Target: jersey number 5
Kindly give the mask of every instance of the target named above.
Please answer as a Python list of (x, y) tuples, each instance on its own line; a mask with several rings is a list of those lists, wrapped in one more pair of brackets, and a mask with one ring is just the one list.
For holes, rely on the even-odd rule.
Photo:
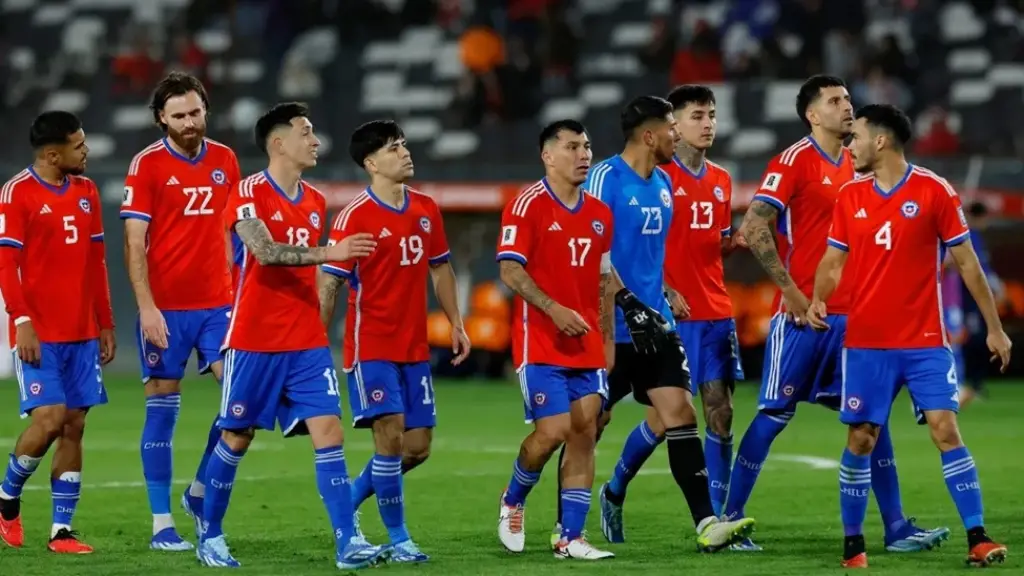
[(877, 245), (883, 246), (887, 251), (892, 249), (892, 236), (891, 221), (885, 221), (876, 233), (874, 237), (875, 243)]
[(181, 190), (188, 198), (188, 202), (184, 210), (184, 216), (214, 215), (214, 210), (208, 206), (212, 198), (213, 192), (212, 187), (186, 187)]
[(74, 223), (75, 219), (75, 215), (63, 216), (63, 228), (68, 233), (65, 239), (65, 244), (73, 244), (77, 242), (78, 238), (78, 230)]
[(693, 217), (690, 227), (692, 229), (711, 229), (713, 222), (713, 211), (714, 205), (710, 202), (703, 201), (699, 202), (694, 201), (691, 205), (691, 209)]

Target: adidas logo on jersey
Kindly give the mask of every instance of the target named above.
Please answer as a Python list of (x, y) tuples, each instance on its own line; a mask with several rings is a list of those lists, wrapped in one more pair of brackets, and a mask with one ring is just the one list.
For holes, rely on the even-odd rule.
[(685, 196), (687, 195), (685, 191), (682, 187), (679, 187), (675, 190), (674, 195), (677, 196)]
[(283, 217), (280, 211), (278, 211), (272, 216), (271, 220), (276, 221), (283, 221)]
[(637, 206), (640, 204), (639, 203), (635, 197), (632, 197), (629, 203), (630, 206)]
[(548, 231), (561, 231), (562, 229), (558, 223), (554, 221), (548, 229)]
[(386, 227), (381, 230), (379, 237), (380, 238), (390, 237), (393, 234)]
[(857, 219), (866, 219), (868, 216), (866, 211), (863, 207), (856, 212), (854, 217)]
[(826, 175), (823, 180), (822, 183), (824, 185), (832, 185), (832, 183), (829, 177)]
[(40, 210), (40, 214), (48, 214), (52, 213), (52, 210), (48, 205), (44, 204)]
[(180, 183), (176, 177), (172, 175), (169, 179), (166, 184), (168, 186), (177, 185), (181, 184)]

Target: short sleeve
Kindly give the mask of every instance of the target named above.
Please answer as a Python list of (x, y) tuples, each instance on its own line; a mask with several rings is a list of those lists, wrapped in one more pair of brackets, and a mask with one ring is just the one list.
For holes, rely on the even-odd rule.
[(600, 270), (602, 274), (606, 274), (610, 272), (612, 268), (611, 253), (614, 235), (614, 221), (610, 209), (605, 216), (605, 229), (602, 237), (604, 241), (601, 254), (601, 265)]
[(233, 151), (229, 151), (228, 180), (233, 185), (241, 181), (241, 175), (240, 166), (237, 157)]
[(582, 187), (585, 192), (602, 201), (614, 211), (614, 205), (616, 186), (617, 181), (611, 164), (607, 163), (602, 163), (588, 171), (587, 177)]
[(753, 200), (766, 202), (781, 212), (785, 210), (789, 204), (793, 194), (799, 170), (793, 164), (797, 159), (788, 157), (789, 151), (784, 153), (770, 162), (763, 176), (759, 187), (753, 196)]
[(960, 198), (952, 187), (945, 181), (940, 182), (944, 185), (936, 193), (937, 208), (936, 212), (938, 233), (940, 238), (945, 246), (949, 247), (961, 244), (969, 239), (970, 233)]
[(24, 243), (24, 235), (26, 224), (25, 211), (20, 201), (19, 189), (13, 184), (7, 193), (0, 195), (0, 246), (5, 246), (17, 248), (22, 248)]
[(722, 195), (716, 209), (715, 220), (720, 223), (720, 232), (722, 237), (727, 237), (732, 235), (732, 180), (728, 173), (723, 171), (723, 177), (721, 187)]
[(501, 220), (501, 229), (498, 241), (496, 261), (509, 260), (515, 261), (525, 266), (531, 256), (534, 243), (533, 225), (527, 217), (526, 213), (532, 198), (528, 193), (514, 198), (504, 209)]
[(448, 243), (442, 215), (439, 206), (435, 203), (431, 201), (431, 231), (429, 251), (429, 264), (436, 265), (442, 264), (450, 260), (450, 249)]
[(235, 226), (239, 221), (259, 219), (254, 189), (255, 184), (251, 178), (241, 181), (232, 187), (223, 214), (225, 229), (233, 232)]
[(848, 225), (847, 226), (848, 213), (845, 200), (841, 197), (835, 204), (833, 211), (832, 224), (827, 239), (827, 244), (845, 252), (849, 252)]
[[(357, 208), (351, 204), (339, 212), (335, 218), (330, 229), (327, 242), (328, 245), (333, 245), (360, 231), (358, 227), (358, 218), (353, 215)], [(356, 260), (350, 260), (342, 262), (329, 262), (321, 265), (321, 270), (326, 273), (346, 279), (352, 278)]]
[(99, 193), (95, 183), (92, 180), (88, 181), (89, 191), (89, 200), (95, 213), (92, 216), (90, 228), (90, 237), (93, 242), (102, 242), (104, 239), (104, 230), (101, 210), (102, 206)]
[(125, 181), (122, 202), (120, 209), (120, 218), (125, 219), (137, 219), (149, 222), (152, 216), (152, 201), (154, 193), (153, 180), (143, 165), (145, 161), (144, 156), (140, 155), (135, 157), (130, 165)]

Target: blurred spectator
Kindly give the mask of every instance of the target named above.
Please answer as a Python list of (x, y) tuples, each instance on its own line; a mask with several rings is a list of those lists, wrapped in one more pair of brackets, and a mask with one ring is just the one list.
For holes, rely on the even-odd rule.
[(500, 109), (503, 99), (496, 69), (505, 62), (505, 46), (503, 40), (489, 23), (483, 20), (479, 23), (472, 25), (465, 31), (459, 40), (460, 57), (466, 72), (457, 86), (456, 99), (461, 105), (463, 115), (459, 123), (465, 126), (476, 126), (487, 112)]
[(912, 84), (915, 76), (915, 68), (911, 65), (910, 60), (900, 47), (897, 36), (890, 34), (883, 37), (877, 50), (875, 59), (885, 75), (898, 78), (904, 82)]
[(872, 65), (863, 79), (857, 81), (854, 85), (852, 92), (853, 99), (859, 105), (870, 103), (878, 103), (895, 105), (905, 110), (910, 108), (912, 104), (911, 92), (899, 79), (887, 76), (879, 65)]
[(672, 64), (676, 49), (678, 35), (675, 27), (669, 24), (669, 18), (663, 15), (658, 15), (651, 21), (652, 39), (640, 55), (640, 59), (649, 70), (659, 72), (669, 70)]
[(539, 108), (542, 97), (540, 87), (544, 81), (545, 72), (538, 61), (531, 56), (521, 38), (511, 37), (506, 44), (506, 62), (497, 68), (502, 95), (499, 112), (502, 118), (506, 120), (526, 119), (535, 115)]
[(113, 59), (112, 70), (114, 78), (113, 91), (118, 94), (142, 94), (148, 92), (164, 72), (164, 65), (152, 41), (149, 32), (146, 28), (131, 21), (124, 30), (124, 46), (118, 55)]
[(208, 84), (207, 70), (209, 63), (209, 59), (196, 43), (191, 35), (183, 32), (176, 35), (173, 41), (173, 53), (169, 68), (175, 70), (188, 73), (200, 79), (204, 84)]
[[(542, 49), (540, 57), (544, 70), (544, 89), (547, 94), (554, 94), (564, 92), (574, 89), (576, 85), (574, 72), (580, 52), (580, 33), (572, 22), (564, 0), (554, 0), (547, 5), (542, 21)], [(529, 52), (523, 44), (523, 55), (529, 58)]]
[(553, 0), (507, 0), (506, 16), (507, 24), (506, 35), (522, 38), (526, 46), (536, 46), (541, 36), (541, 22), (548, 5)]
[(958, 135), (951, 129), (947, 112), (942, 107), (934, 106), (924, 112), (918, 120), (918, 125), (924, 125), (925, 129), (915, 138), (914, 153), (923, 156), (948, 156), (956, 154), (959, 150), (960, 144)]
[(724, 75), (722, 58), (719, 48), (719, 42), (715, 32), (706, 21), (699, 21), (695, 28), (693, 37), (688, 47), (682, 49), (677, 52), (672, 63), (670, 78), (672, 85), (700, 83), (715, 83), (723, 81)]

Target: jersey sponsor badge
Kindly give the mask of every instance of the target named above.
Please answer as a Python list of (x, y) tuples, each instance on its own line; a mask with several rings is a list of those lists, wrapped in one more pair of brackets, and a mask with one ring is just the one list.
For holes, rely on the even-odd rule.
[(599, 236), (603, 236), (604, 231), (604, 227), (603, 223), (598, 220), (594, 220), (592, 223), (592, 228)]
[(915, 202), (911, 200), (904, 203), (901, 207), (901, 212), (905, 218), (913, 218), (917, 216), (919, 212), (919, 205)]
[(215, 184), (220, 185), (224, 184), (226, 181), (226, 175), (224, 171), (218, 168), (213, 170), (211, 174), (211, 178)]
[(663, 188), (660, 193), (660, 197), (663, 204), (666, 208), (671, 208), (672, 204), (672, 198), (670, 192), (666, 189)]
[(81, 210), (87, 214), (91, 213), (91, 205), (88, 199), (82, 197), (79, 201), (79, 206)]
[(431, 223), (428, 217), (420, 217), (419, 224), (422, 230), (427, 233), (430, 233), (431, 229)]
[(124, 186), (124, 192), (122, 202), (122, 206), (130, 206), (133, 199), (133, 195), (134, 191), (132, 186)]
[(318, 212), (314, 212), (310, 214), (309, 219), (311, 226), (315, 229), (320, 230), (320, 216)]
[(512, 225), (502, 227), (501, 244), (503, 246), (512, 246), (515, 244), (517, 232), (517, 226)]
[(761, 185), (760, 189), (775, 192), (777, 191), (782, 178), (782, 174), (773, 172), (767, 174)]
[(724, 202), (725, 198), (724, 197), (724, 190), (719, 186), (714, 186), (713, 193), (716, 199), (720, 202)]
[(237, 207), (236, 211), (236, 215), (239, 220), (243, 220), (256, 219), (256, 214), (255, 205), (252, 203), (247, 203)]

